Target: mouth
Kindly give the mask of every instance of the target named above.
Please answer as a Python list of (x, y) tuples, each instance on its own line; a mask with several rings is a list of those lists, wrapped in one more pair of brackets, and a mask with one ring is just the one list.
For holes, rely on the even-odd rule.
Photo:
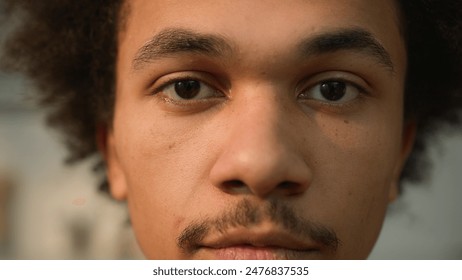
[(318, 255), (319, 251), (315, 249), (303, 250), (298, 250), (290, 249), (282, 247), (275, 247), (269, 246), (261, 247), (249, 245), (235, 245), (226, 247), (219, 248), (205, 247), (202, 249), (211, 254), (213, 259), (226, 260), (295, 260), (316, 259), (315, 255)]
[(246, 230), (235, 230), (216, 236), (212, 236), (205, 238), (197, 250), (202, 252), (208, 258), (227, 260), (278, 260), (301, 259), (308, 259), (319, 258), (321, 250), (321, 246), (316, 243), (299, 239), (290, 234), (281, 231), (271, 230), (257, 232)]

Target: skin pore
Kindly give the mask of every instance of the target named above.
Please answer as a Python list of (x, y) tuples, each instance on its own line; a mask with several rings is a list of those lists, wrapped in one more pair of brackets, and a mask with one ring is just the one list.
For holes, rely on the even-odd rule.
[(108, 166), (108, 176), (113, 197), (128, 201), (132, 224), (140, 246), (148, 259), (366, 259), (379, 234), (388, 203), (396, 197), (399, 176), (413, 140), (412, 127), (405, 127), (403, 121), (403, 93), (406, 68), (406, 50), (399, 26), (398, 13), (393, 1), (351, 0), (295, 0), (291, 1), (263, 0), (250, 1), (176, 0), (166, 1), (128, 0), (126, 18), (119, 39), (115, 108), (112, 126), (106, 130), (106, 141), (102, 146)]

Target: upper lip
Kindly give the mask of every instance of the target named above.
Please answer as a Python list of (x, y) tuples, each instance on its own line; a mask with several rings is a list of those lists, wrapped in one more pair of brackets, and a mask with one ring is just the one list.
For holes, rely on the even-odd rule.
[(285, 231), (273, 229), (267, 230), (254, 231), (246, 229), (231, 229), (222, 234), (207, 236), (201, 243), (201, 247), (206, 247), (216, 249), (238, 246), (249, 246), (265, 248), (276, 248), (300, 251), (308, 251), (319, 250), (321, 246), (317, 243), (310, 240), (303, 240)]

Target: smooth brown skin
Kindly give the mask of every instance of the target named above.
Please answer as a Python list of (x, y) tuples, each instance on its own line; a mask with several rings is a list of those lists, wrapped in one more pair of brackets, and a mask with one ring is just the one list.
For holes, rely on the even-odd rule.
[[(387, 206), (396, 196), (400, 172), (412, 145), (413, 128), (403, 126), (403, 92), (406, 67), (406, 53), (394, 1), (349, 0), (297, 0), (289, 1), (267, 0), (200, 1), (178, 0), (166, 1), (128, 0), (129, 10), (119, 42), (115, 113), (112, 127), (108, 129), (104, 152), (107, 163), (112, 196), (121, 200), (127, 199), (132, 223), (140, 246), (148, 259), (274, 258), (364, 259), (368, 256), (380, 232)], [(169, 54), (133, 65), (141, 47), (161, 32), (173, 28), (181, 28), (202, 34), (219, 35), (231, 45), (224, 55), (184, 52)], [(319, 54), (302, 54), (297, 47), (300, 42), (322, 34), (348, 28), (360, 28), (371, 33), (390, 55), (393, 72), (369, 53), (356, 50), (344, 50)], [(183, 252), (176, 241), (191, 223), (213, 220), (233, 211), (243, 200), (261, 214), (261, 221), (243, 226), (227, 225), (221, 232), (215, 228), (206, 234), (197, 250)], [(289, 206), (297, 216), (333, 230), (339, 240), (338, 249), (327, 248), (313, 239), (300, 239), (269, 218), (265, 209), (270, 201)], [(180, 100), (171, 86), (162, 86), (165, 81), (186, 76), (203, 82), (200, 100)], [(338, 78), (349, 83), (347, 97), (337, 105), (319, 99), (319, 82)], [(354, 85), (362, 86), (367, 93), (358, 92)]]

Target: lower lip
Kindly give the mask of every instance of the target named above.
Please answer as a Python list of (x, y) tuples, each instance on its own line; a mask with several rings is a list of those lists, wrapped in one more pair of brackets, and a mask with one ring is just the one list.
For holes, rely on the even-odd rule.
[(277, 260), (292, 259), (288, 256), (293, 254), (293, 251), (287, 249), (272, 247), (263, 247), (247, 246), (243, 245), (241, 246), (233, 246), (229, 247), (212, 249), (216, 259), (227, 260)]

